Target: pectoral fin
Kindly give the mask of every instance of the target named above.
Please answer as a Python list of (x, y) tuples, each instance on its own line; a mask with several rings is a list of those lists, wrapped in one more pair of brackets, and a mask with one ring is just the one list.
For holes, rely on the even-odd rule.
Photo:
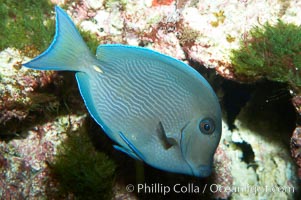
[(164, 148), (164, 149), (168, 149), (174, 145), (176, 144), (176, 140), (173, 138), (168, 137), (167, 138), (166, 133), (163, 126), (161, 120), (158, 124), (158, 126), (156, 128), (156, 132), (159, 139), (159, 140)]
[(123, 152), (127, 154), (135, 159), (141, 160), (145, 160), (145, 159), (141, 152), (128, 140), (122, 132), (119, 132), (119, 135), (124, 142), (128, 145), (129, 149), (115, 145), (114, 144), (114, 148)]

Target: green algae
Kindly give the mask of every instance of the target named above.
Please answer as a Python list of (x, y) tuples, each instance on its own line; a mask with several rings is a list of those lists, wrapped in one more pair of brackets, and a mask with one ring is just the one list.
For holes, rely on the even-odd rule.
[(294, 24), (286, 23), (279, 20), (274, 26), (268, 23), (261, 26), (254, 27), (250, 32), (250, 36), (242, 40), (239, 49), (232, 51), (231, 59), (235, 72), (238, 76), (246, 76), (247, 78), (256, 79), (265, 78), (272, 81), (288, 83), (292, 87), (300, 91), (301, 83), (301, 76), (300, 72), (301, 68), (301, 27)]
[(74, 194), (76, 199), (111, 199), (112, 195), (113, 182), (114, 182), (115, 163), (107, 157), (104, 153), (96, 151), (90, 139), (85, 130), (84, 126), (77, 132), (70, 132), (67, 139), (59, 148), (59, 152), (54, 162), (51, 166), (52, 172), (56, 180), (59, 180), (59, 189), (62, 196), (66, 195), (70, 193)]
[(53, 7), (49, 1), (45, 0), (36, 1), (34, 0), (25, 0), (21, 1), (13, 0), (0, 0), (0, 30), (1, 28), (0, 37), (0, 51), (8, 47), (12, 47), (16, 48), (20, 50), (24, 50), (27, 46), (31, 45), (39, 51), (43, 50), (48, 46), (51, 41), (54, 30), (54, 20), (50, 18)]
[[(22, 1), (12, 0), (0, 0), (0, 18), (1, 16), (0, 25), (0, 51), (4, 49), (9, 47), (13, 47), (21, 51), (23, 55), (31, 57), (35, 57), (42, 52), (48, 47), (52, 40), (55, 32), (55, 23), (53, 9), (55, 4), (51, 4), (49, 0), (41, 0), (37, 1), (33, 0), (26, 0)], [(95, 35), (85, 31), (80, 31), (87, 44), (92, 50), (94, 53), (99, 43)]]

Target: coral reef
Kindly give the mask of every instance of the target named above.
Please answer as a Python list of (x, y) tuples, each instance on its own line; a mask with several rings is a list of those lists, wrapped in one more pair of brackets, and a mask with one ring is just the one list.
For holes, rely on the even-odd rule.
[(291, 140), (291, 150), (292, 156), (296, 161), (298, 168), (298, 177), (301, 177), (301, 145), (301, 127), (299, 126), (298, 128), (297, 126), (293, 133)]
[[(291, 153), (299, 168), (298, 174), (300, 178), (300, 158), (299, 126), (295, 130), (290, 143), (289, 139), (295, 122), (301, 120), (289, 117), (295, 111), (282, 105), (290, 102), (290, 95), (294, 95), (292, 101), (297, 113), (301, 113), (301, 103), (298, 89), (299, 85), (298, 72), (294, 67), (299, 68), (298, 47), (299, 34), (291, 34), (299, 30), (301, 2), (297, 1), (283, 1), (275, 0), (259, 1), (231, 0), (227, 1), (193, 0), (162, 1), (156, 0), (137, 1), (95, 0), (65, 1), (51, 0), (62, 5), (77, 24), (93, 53), (99, 43), (119, 43), (142, 46), (153, 49), (190, 63), (207, 78), (209, 73), (203, 66), (215, 69), (218, 74), (227, 79), (252, 82), (260, 77), (288, 83), (289, 85), (273, 87), (274, 92), (292, 89), (290, 94), (286, 92), (286, 98), (271, 93), (264, 95), (269, 89), (261, 94), (262, 98), (259, 103), (255, 88), (262, 88), (267, 83), (251, 85), (252, 89), (242, 89), (237, 87), (218, 89), (219, 98), (228, 94), (228, 101), (223, 108), (228, 122), (223, 124), (223, 137), (214, 159), (214, 172), (210, 178), (201, 180), (190, 177), (158, 171), (148, 166), (140, 165), (118, 152), (109, 148), (105, 151), (117, 166), (112, 198), (144, 199), (157, 198), (207, 198), (238, 199), (247, 198), (270, 199), (293, 199), (298, 191), (297, 178), (294, 162), (290, 157), (289, 144), (291, 144)], [(95, 172), (84, 178), (83, 163), (79, 162), (85, 158), (88, 164), (98, 155), (107, 162), (107, 157), (90, 146), (86, 150), (92, 153), (83, 158), (77, 153), (74, 144), (80, 145), (88, 138), (78, 139), (79, 132), (83, 132), (83, 122), (86, 118), (84, 107), (73, 78), (67, 73), (33, 71), (21, 67), (21, 63), (42, 52), (49, 44), (54, 33), (53, 8), (46, 0), (37, 2), (29, 0), (19, 2), (2, 0), (0, 7), (1, 26), (0, 41), (0, 134), (0, 194), (5, 199), (34, 198), (38, 199), (49, 198), (57, 199), (62, 198), (75, 199), (89, 191), (66, 184), (72, 177), (83, 180), (82, 186), (89, 188), (103, 180), (97, 170), (101, 170), (101, 164)], [(250, 62), (254, 67), (254, 62), (267, 63), (263, 58), (275, 59), (280, 62), (273, 63), (287, 74), (276, 75), (256, 69), (257, 75), (251, 77), (233, 66), (241, 66), (241, 60), (233, 60), (233, 52), (243, 53), (241, 43), (254, 53), (253, 42), (271, 42), (262, 38), (275, 31), (275, 27), (281, 27), (287, 31), (290, 39), (285, 40), (285, 36), (277, 34), (275, 40), (280, 39), (276, 52), (260, 52), (267, 55), (258, 59), (253, 57)], [(194, 184), (202, 188), (209, 185), (219, 187), (221, 190), (208, 190), (194, 194), (182, 193), (168, 193), (170, 194), (127, 192), (126, 184), (161, 183), (168, 186)], [(104, 188), (93, 188), (95, 192), (107, 191), (110, 186), (114, 167), (108, 163), (108, 185)], [(97, 142), (99, 146), (111, 146), (110, 141), (103, 136), (97, 135), (102, 140)], [(286, 49), (288, 53), (294, 46), (294, 57), (283, 58), (281, 50)], [(70, 173), (64, 181), (59, 174)], [(245, 101), (237, 105), (236, 97)], [(218, 79), (214, 84), (218, 84), (226, 80)], [(137, 179), (139, 168), (144, 170)], [(281, 108), (285, 109), (278, 113), (272, 112)], [(72, 158), (79, 158), (72, 161), (76, 165), (70, 166)], [(278, 128), (282, 124), (286, 125), (286, 129)], [(53, 192), (62, 196), (51, 196)], [(90, 185), (84, 181), (92, 181)]]
[(0, 141), (0, 193), (1, 199), (22, 199), (26, 198), (31, 199), (40, 199), (57, 193), (58, 189), (58, 182), (49, 177), (51, 177), (51, 171), (49, 167), (49, 163), (52, 163), (57, 152), (57, 147), (65, 140), (67, 136), (66, 134), (68, 130), (75, 131), (80, 127), (83, 122), (85, 115), (80, 116), (72, 115), (60, 117), (53, 121), (48, 122), (44, 124), (38, 125), (28, 130), (25, 137), (21, 139), (13, 139), (7, 142), (5, 141)]
[(0, 52), (0, 95), (0, 137), (2, 137), (19, 133), (26, 124), (32, 122), (36, 118), (38, 113), (41, 113), (47, 110), (49, 115), (55, 114), (59, 106), (59, 101), (57, 97), (51, 93), (39, 92), (47, 89), (51, 85), (59, 85), (61, 78), (56, 72), (36, 71), (29, 70), (21, 67), (21, 63), (29, 59), (28, 58), (21, 56), (19, 52), (10, 48)]
[[(228, 145), (221, 145), (227, 156), (229, 160), (223, 161), (222, 168), (224, 171), (226, 166), (230, 165), (231, 172), (227, 174), (227, 178), (222, 178), (223, 183), (230, 178), (230, 181), (223, 185), (225, 188), (230, 186), (231, 190), (222, 192), (215, 192), (214, 196), (225, 199), (231, 195), (231, 199), (245, 199), (250, 197), (255, 198), (274, 199), (272, 198), (293, 199), (298, 190), (297, 181), (294, 164), (290, 158), (290, 155), (287, 146), (275, 142), (271, 142), (259, 133), (253, 132), (239, 119), (235, 123), (237, 128), (233, 132), (225, 131), (223, 137), (223, 143)], [(253, 154), (253, 159), (245, 160), (248, 154)], [(218, 184), (222, 185), (218, 178), (216, 180)], [(272, 133), (263, 133), (267, 135)]]
[[(215, 156), (215, 162), (216, 177), (213, 182), (223, 186), (224, 189), (230, 186), (230, 189), (222, 192), (216, 191), (213, 195), (216, 197), (225, 199), (231, 197), (231, 199), (241, 199), (256, 198), (271, 199), (275, 198), (288, 199), (295, 199), (299, 191), (298, 180), (295, 163), (291, 158), (289, 149), (290, 135), (294, 128), (295, 115), (293, 105), (291, 105), (289, 100), (290, 96), (288, 92), (282, 94), (282, 97), (274, 95), (276, 88), (284, 88), (287, 86), (266, 81), (262, 83), (258, 83), (251, 88), (246, 85), (237, 90), (240, 94), (236, 96), (232, 95), (231, 100), (233, 103), (242, 98), (242, 91), (250, 93), (250, 97), (246, 98), (244, 104), (239, 108), (240, 112), (236, 112), (235, 120), (227, 122), (224, 126), (221, 142)], [(225, 107), (230, 107), (234, 109), (232, 105), (226, 104), (224, 107), (225, 112), (234, 112)], [(228, 88), (225, 92), (232, 92), (236, 85)], [(229, 130), (229, 123), (233, 123), (233, 128)], [(296, 141), (296, 154), (298, 149), (298, 141)], [(228, 185), (223, 183), (228, 181)]]

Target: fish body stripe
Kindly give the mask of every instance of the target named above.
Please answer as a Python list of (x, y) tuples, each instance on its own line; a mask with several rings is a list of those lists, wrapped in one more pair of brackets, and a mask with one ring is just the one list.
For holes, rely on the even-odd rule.
[[(110, 71), (104, 77), (94, 73), (95, 78), (99, 80), (93, 81), (92, 90), (94, 94), (96, 106), (100, 113), (104, 121), (114, 125), (115, 123), (119, 125), (121, 120), (130, 119), (149, 120), (158, 119), (160, 115), (165, 118), (165, 125), (174, 124), (175, 120), (180, 119), (178, 115), (183, 115), (181, 107), (185, 107), (185, 98), (188, 94), (186, 90), (178, 85), (181, 84), (173, 84), (180, 78), (168, 73), (168, 68), (171, 66), (165, 66), (160, 63), (149, 61), (147, 63), (142, 60), (132, 61), (134, 60), (123, 60), (123, 63), (115, 61), (110, 64), (111, 68), (107, 68), (106, 71)], [(118, 66), (123, 66), (122, 68)]]

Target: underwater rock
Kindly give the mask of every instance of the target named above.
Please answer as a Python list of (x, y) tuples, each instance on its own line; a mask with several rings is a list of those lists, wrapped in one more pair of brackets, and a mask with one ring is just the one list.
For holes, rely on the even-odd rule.
[(276, 0), (260, 1), (239, 1), (235, 0), (225, 1), (213, 1), (208, 0), (192, 1), (186, 1), (185, 5), (181, 13), (183, 17), (183, 23), (187, 24), (190, 28), (198, 32), (199, 36), (195, 41), (194, 45), (186, 52), (190, 58), (204, 64), (206, 67), (217, 67), (222, 76), (231, 77), (231, 62), (230, 58), (232, 49), (238, 49), (240, 40), (248, 35), (249, 30), (256, 25), (263, 24), (268, 21), (271, 23), (277, 22), (278, 19), (282, 19), (286, 22), (293, 22), (297, 24), (301, 24), (298, 19), (300, 15), (300, 3), (292, 1), (280, 1)]
[(22, 199), (26, 198), (31, 199), (44, 199), (46, 196), (51, 197), (51, 195), (56, 194), (58, 190), (58, 183), (51, 178), (51, 171), (49, 165), (53, 160), (57, 152), (57, 147), (66, 139), (68, 130), (76, 131), (81, 126), (86, 115), (79, 116), (73, 115), (59, 117), (53, 121), (48, 122), (31, 128), (26, 133), (26, 137), (19, 139), (12, 139), (8, 142), (4, 141), (0, 141), (0, 193), (1, 199)]
[[(227, 199), (231, 196), (231, 199), (279, 199), (293, 199), (298, 190), (298, 187), (294, 163), (290, 157), (288, 147), (282, 144), (277, 137), (277, 134), (267, 132), (263, 133), (252, 130), (245, 124), (242, 114), (241, 114), (235, 122), (236, 129), (232, 131), (227, 130), (227, 125), (224, 124), (223, 128), (223, 133), (220, 145), (215, 155), (214, 163), (215, 169), (211, 191), (212, 195), (217, 199)], [(274, 134), (274, 139), (270, 139), (266, 138), (266, 134), (270, 135), (272, 138)]]
[(36, 92), (37, 90), (46, 89), (51, 84), (57, 84), (60, 80), (60, 78), (56, 72), (36, 71), (26, 69), (20, 65), (21, 63), (29, 59), (23, 56), (16, 50), (8, 48), (0, 52), (0, 118), (0, 137), (5, 136), (9, 132), (14, 134), (19, 131), (23, 120), (33, 120), (34, 115), (32, 115), (28, 118), (30, 112), (38, 112), (47, 109), (55, 109), (58, 105), (58, 99), (52, 94), (40, 92)]
[[(83, 30), (89, 30), (97, 35), (102, 43), (123, 43), (148, 47), (182, 60), (193, 60), (207, 67), (214, 68), (222, 76), (229, 79), (238, 80), (244, 80), (243, 77), (236, 76), (233, 68), (231, 59), (232, 51), (239, 48), (241, 40), (250, 36), (250, 31), (254, 26), (268, 23), (275, 24), (279, 18), (286, 23), (294, 23), (299, 26), (300, 8), (301, 4), (297, 2), (272, 0), (266, 1), (239, 1), (235, 0), (225, 1), (217, 1), (213, 2), (209, 0), (193, 1), (195, 0), (167, 1), (156, 1), (152, 0), (142, 1), (116, 1), (112, 0), (104, 1), (95, 8), (92, 9), (94, 14), (87, 17), (81, 17), (81, 13), (89, 13), (94, 4), (87, 0), (73, 3), (69, 8), (73, 18)], [(72, 11), (72, 9), (82, 7), (84, 11)], [(244, 81), (253, 81), (248, 79)]]
[(95, 10), (100, 9), (103, 5), (104, 0), (87, 0), (87, 3), (89, 7)]
[[(227, 151), (226, 145), (222, 145), (220, 144), (218, 147), (214, 156), (214, 168), (212, 176), (213, 184), (218, 185), (218, 187), (223, 188), (229, 187), (229, 188), (233, 187), (233, 176), (231, 172), (231, 166), (233, 165), (232, 161), (226, 151)], [(231, 195), (232, 191), (218, 190), (215, 191), (213, 187), (212, 191), (212, 196), (216, 199), (228, 199)], [(223, 123), (223, 130), (227, 129), (227, 125)], [(221, 142), (224, 142), (222, 137)]]
[(300, 155), (301, 149), (301, 129), (300, 125), (301, 115), (301, 96), (299, 95), (297, 95), (292, 98), (292, 103), (297, 113), (297, 126), (293, 132), (292, 135), (290, 142), (291, 153), (292, 157), (295, 161), (297, 165), (298, 169), (298, 176), (300, 180), (301, 178), (301, 153)]
[(292, 102), (296, 110), (300, 117), (301, 113), (301, 96), (297, 95), (292, 98)]
[(295, 160), (297, 164), (298, 168), (298, 174), (299, 180), (301, 177), (301, 127), (299, 126), (298, 128), (297, 126), (293, 133), (291, 140), (291, 152), (292, 156)]
[(72, 10), (70, 7), (70, 12), (73, 19), (83, 30), (92, 32), (97, 35), (102, 44), (109, 43), (119, 43), (144, 46), (154, 49), (180, 59), (184, 59), (185, 57), (184, 53), (180, 45), (177, 34), (178, 34), (177, 27), (180, 20), (180, 15), (174, 2), (170, 2), (166, 4), (162, 1), (164, 6), (157, 5), (155, 6), (152, 5), (154, 1), (150, 0), (146, 1), (118, 1), (110, 0), (103, 2), (102, 9), (92, 10), (95, 12), (95, 16), (91, 16), (86, 18), (81, 17), (78, 13), (73, 11), (73, 7), (84, 7), (81, 5), (89, 5), (89, 2), (83, 1), (80, 3), (76, 3), (72, 4)]

